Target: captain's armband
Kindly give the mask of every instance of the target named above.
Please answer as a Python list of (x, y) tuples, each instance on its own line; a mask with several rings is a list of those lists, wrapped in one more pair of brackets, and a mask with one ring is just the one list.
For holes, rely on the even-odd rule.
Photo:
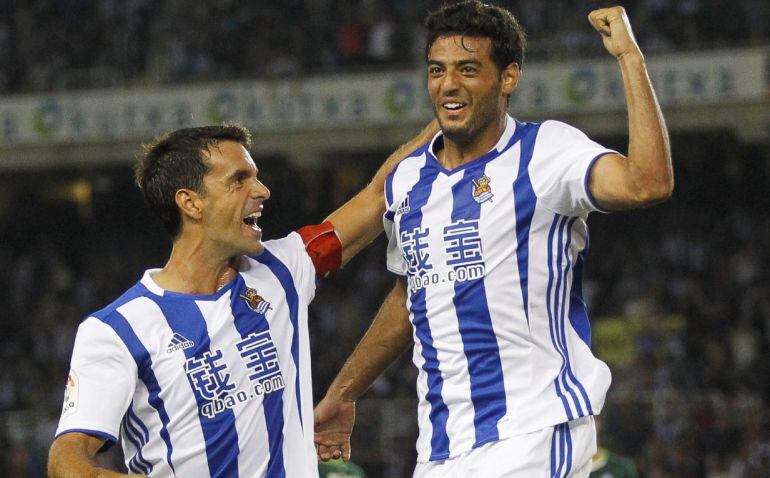
[(329, 220), (321, 224), (305, 226), (296, 231), (301, 236), (307, 252), (315, 267), (317, 278), (324, 278), (341, 267), (342, 255), (342, 245), (333, 225)]

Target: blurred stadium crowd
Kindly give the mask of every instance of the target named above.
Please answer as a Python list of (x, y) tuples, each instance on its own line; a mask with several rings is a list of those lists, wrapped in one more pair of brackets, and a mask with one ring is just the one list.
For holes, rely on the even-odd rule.
[[(664, 205), (624, 215), (591, 215), (591, 244), (584, 282), (599, 357), (606, 348), (614, 377), (604, 416), (602, 443), (634, 459), (642, 478), (768, 478), (770, 471), (770, 239), (770, 146), (745, 144), (724, 131), (701, 131), (672, 137), (677, 183), (674, 199)], [(422, 16), (439, 2), (424, 0), (287, 0), (280, 2), (105, 0), (0, 0), (0, 93), (8, 93), (354, 71), (358, 69), (416, 67), (422, 58)], [(154, 222), (133, 185), (130, 167), (4, 172), (0, 179), (0, 438), (0, 473), (7, 478), (44, 477), (46, 455), (58, 419), (75, 329), (85, 315), (106, 305), (139, 278), (146, 267), (161, 267), (169, 245), (161, 226)], [(624, 3), (645, 52), (766, 44), (770, 36), (770, 5), (764, 0), (637, 0)], [(339, 273), (321, 284), (311, 311), (315, 398), (319, 398), (367, 326), (394, 279), (384, 268), (384, 241), (380, 239)], [(321, 163), (303, 169), (279, 157), (255, 158), (272, 193), (261, 222), (268, 238), (279, 237), (302, 225), (319, 221), (365, 183), (387, 152), (377, 151), (361, 156), (327, 155)], [(371, 477), (396, 478), (410, 475), (414, 462), (415, 414), (414, 370), (408, 353), (377, 382), (360, 405), (352, 452)], [(555, 59), (603, 53), (583, 15), (600, 3), (592, 0), (549, 2), (523, 0), (506, 3), (527, 28), (531, 42), (529, 59)], [(598, 138), (603, 144), (624, 150), (625, 138)], [(622, 337), (612, 333), (618, 320), (627, 330)]]
[[(422, 58), (423, 33), (422, 22), (425, 13), (439, 4), (438, 0), (302, 0), (237, 2), (233, 0), (206, 0), (191, 2), (180, 0), (99, 0), (0, 0), (0, 91), (12, 92), (167, 83), (196, 80), (214, 80), (336, 72), (371, 67), (391, 68), (419, 65)], [(757, 44), (770, 38), (770, 8), (764, 0), (633, 0), (621, 2), (628, 10), (643, 49), (646, 53)], [(604, 53), (583, 14), (607, 3), (594, 0), (547, 2), (536, 0), (498, 1), (512, 10), (524, 25), (530, 37), (529, 59), (571, 58)]]

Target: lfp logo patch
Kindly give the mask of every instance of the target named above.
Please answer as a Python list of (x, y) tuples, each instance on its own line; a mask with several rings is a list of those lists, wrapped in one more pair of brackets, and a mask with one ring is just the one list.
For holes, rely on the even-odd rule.
[(75, 412), (77, 408), (78, 398), (78, 386), (79, 382), (76, 374), (74, 370), (70, 370), (67, 380), (64, 396), (64, 401), (62, 415), (66, 416)]
[(255, 312), (264, 315), (271, 309), (270, 303), (258, 294), (257, 290), (251, 288), (247, 288), (245, 292), (240, 297), (244, 299), (249, 308)]
[(491, 188), (490, 183), (490, 178), (483, 174), (482, 178), (474, 179), (472, 181), (474, 188), (472, 194), (475, 201), (480, 204), (486, 201), (491, 200), (494, 195)]

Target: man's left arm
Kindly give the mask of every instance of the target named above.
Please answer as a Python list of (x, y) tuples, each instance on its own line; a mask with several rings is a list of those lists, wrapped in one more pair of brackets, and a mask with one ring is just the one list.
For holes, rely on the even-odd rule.
[(618, 60), (622, 75), (628, 112), (629, 132), (628, 157), (618, 154), (605, 154), (593, 166), (589, 180), (590, 191), (602, 209), (613, 210), (633, 209), (664, 201), (672, 195), (674, 181), (668, 132), (646, 68), (644, 57), (633, 35), (628, 18), (623, 7), (616, 6), (592, 11), (588, 17), (591, 24), (602, 36), (605, 48)]
[(410, 153), (431, 140), (438, 131), (438, 124), (434, 119), (416, 136), (393, 152), (380, 167), (369, 184), (357, 194), (327, 217), (323, 223), (317, 226), (305, 226), (298, 231), (302, 237), (307, 250), (314, 262), (318, 275), (322, 277), (344, 265), (361, 250), (374, 240), (383, 230), (382, 217), (385, 211), (384, 188), (386, 178), (396, 165)]

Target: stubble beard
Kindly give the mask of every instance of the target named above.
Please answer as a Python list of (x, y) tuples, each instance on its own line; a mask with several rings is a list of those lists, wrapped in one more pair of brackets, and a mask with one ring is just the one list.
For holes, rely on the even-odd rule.
[(483, 131), (497, 120), (499, 115), (498, 104), (498, 99), (500, 95), (499, 84), (497, 88), (492, 88), (488, 94), (480, 98), (475, 104), (474, 110), (464, 123), (455, 125), (449, 124), (445, 124), (438, 112), (440, 105), (434, 105), (434, 113), (443, 134), (447, 139), (459, 145), (464, 146), (471, 145), (480, 135)]

